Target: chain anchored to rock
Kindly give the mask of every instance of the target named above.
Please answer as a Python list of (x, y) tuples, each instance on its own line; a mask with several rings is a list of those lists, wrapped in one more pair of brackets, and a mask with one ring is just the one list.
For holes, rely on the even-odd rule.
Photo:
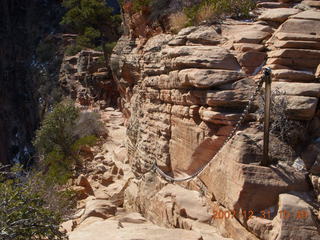
[[(171, 176), (166, 173), (160, 168), (158, 167), (157, 162), (158, 161), (153, 161), (152, 165), (145, 171), (141, 174), (143, 175), (149, 172), (154, 171), (167, 181), (172, 182), (187, 182), (199, 176), (210, 164), (219, 154), (224, 146), (236, 135), (236, 133), (245, 121), (246, 118), (249, 113), (251, 107), (262, 87), (264, 82), (269, 83), (267, 82), (271, 82), (271, 69), (269, 68), (265, 68), (262, 76), (257, 83), (253, 94), (250, 98), (239, 119), (235, 126), (230, 133), (218, 151), (215, 155), (211, 160), (196, 171), (196, 172), (189, 176), (181, 178), (175, 178)], [(129, 147), (131, 150), (138, 151), (142, 154), (138, 146), (134, 146), (129, 137)]]

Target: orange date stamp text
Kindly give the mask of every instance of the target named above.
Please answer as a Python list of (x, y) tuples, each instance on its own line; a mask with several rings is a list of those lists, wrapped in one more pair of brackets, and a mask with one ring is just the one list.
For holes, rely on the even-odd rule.
[[(221, 219), (240, 218), (249, 219), (255, 216), (255, 217), (259, 217), (270, 220), (273, 219), (273, 215), (270, 210), (255, 211), (253, 210), (223, 210), (214, 210), (212, 213), (212, 218), (215, 219)], [(283, 219), (288, 219), (303, 220), (308, 218), (309, 214), (307, 210), (298, 210), (294, 212), (284, 210), (278, 212), (280, 218)]]

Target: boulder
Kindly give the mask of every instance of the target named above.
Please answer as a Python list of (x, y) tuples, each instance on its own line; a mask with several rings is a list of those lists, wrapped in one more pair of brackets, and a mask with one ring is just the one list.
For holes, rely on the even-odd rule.
[(276, 204), (278, 199), (278, 195), (285, 192), (294, 191), (308, 191), (309, 187), (304, 174), (296, 171), (293, 167), (283, 164), (275, 165), (267, 167), (263, 167), (258, 165), (262, 158), (262, 153), (259, 146), (262, 142), (262, 134), (253, 129), (248, 129), (234, 136), (233, 141), (229, 141), (215, 157), (209, 165), (200, 176), (200, 178), (214, 196), (217, 201), (230, 210), (248, 210), (258, 211), (266, 209)]
[(73, 186), (69, 189), (75, 192), (77, 200), (80, 200), (85, 199), (89, 196), (85, 187), (79, 186)]
[(124, 202), (124, 192), (125, 190), (128, 186), (128, 179), (120, 179), (109, 185), (108, 186), (105, 190), (108, 194), (110, 197), (110, 201), (117, 206), (122, 206)]
[(94, 193), (90, 183), (87, 178), (83, 175), (80, 175), (77, 179), (75, 183), (77, 186), (81, 186), (85, 188), (85, 192), (89, 195), (94, 195)]
[(119, 219), (120, 222), (127, 223), (141, 224), (147, 222), (147, 221), (140, 213), (136, 213), (135, 212), (127, 214)]
[[(300, 71), (288, 69), (277, 69), (272, 71), (272, 76), (274, 79), (278, 79), (295, 82), (310, 82), (315, 80), (314, 74), (312, 72), (304, 71)], [(288, 85), (289, 87), (289, 84)]]
[(308, 239), (319, 239), (319, 232), (317, 223), (313, 214), (311, 206), (297, 194), (293, 193), (289, 194), (285, 193), (279, 195), (279, 200), (278, 205), (269, 209), (266, 209), (258, 213), (247, 221), (249, 230), (253, 231), (261, 239), (275, 239), (280, 240), (295, 239), (299, 240)]
[(201, 107), (199, 111), (200, 118), (205, 121), (210, 122), (217, 124), (228, 125), (233, 125), (239, 120), (241, 115), (240, 113), (224, 112), (219, 112), (206, 109), (203, 107)]
[(262, 42), (264, 40), (271, 36), (272, 35), (268, 32), (259, 31), (255, 30), (250, 30), (252, 31), (244, 31), (236, 33), (236, 34), (233, 41), (235, 43), (247, 43), (258, 44)]
[(320, 42), (314, 41), (296, 41), (292, 40), (282, 41), (278, 40), (274, 42), (274, 47), (279, 48), (289, 48), (306, 49), (320, 49)]
[(287, 113), (290, 119), (295, 120), (310, 120), (314, 117), (316, 110), (318, 102), (318, 98), (313, 97), (295, 96), (286, 96), (288, 104), (287, 109)]
[(320, 37), (318, 35), (312, 34), (309, 32), (305, 33), (293, 32), (295, 33), (287, 32), (278, 31), (275, 35), (277, 39), (282, 40), (302, 41), (311, 41), (318, 42), (320, 41)]
[(300, 12), (302, 10), (290, 8), (278, 8), (276, 9), (271, 9), (267, 10), (260, 15), (258, 19), (261, 20), (271, 21), (283, 23), (285, 21), (292, 15), (294, 15)]
[(214, 45), (219, 44), (222, 39), (220, 35), (217, 33), (213, 27), (202, 26), (202, 27), (197, 28), (196, 30), (187, 35), (187, 40), (188, 40), (194, 43), (197, 43), (205, 45)]
[(101, 180), (101, 184), (105, 186), (109, 186), (110, 184), (114, 183), (114, 176), (109, 172), (105, 172), (102, 177)]
[(226, 83), (233, 82), (243, 77), (244, 77), (244, 73), (243, 73), (239, 71), (217, 70), (211, 69), (184, 69), (179, 72), (178, 76), (181, 83), (186, 86), (193, 86), (199, 88), (206, 88), (218, 86)]
[[(316, 161), (319, 159), (320, 153), (320, 143), (311, 143), (301, 155), (301, 157), (303, 160), (305, 164), (307, 169), (310, 170), (313, 174), (317, 174), (320, 173), (320, 172), (317, 172), (319, 166), (317, 165), (320, 164)], [(315, 164), (316, 166), (313, 165)]]
[(319, 59), (320, 57), (320, 50), (299, 49), (298, 49), (279, 49), (281, 50), (277, 50), (269, 52), (268, 53), (268, 57), (271, 58), (290, 58), (295, 59), (293, 58), (306, 59)]
[(291, 17), (291, 18), (298, 19), (306, 19), (311, 20), (320, 21), (320, 12), (315, 10), (306, 10), (308, 11), (303, 11)]
[(251, 91), (247, 91), (247, 89), (237, 89), (235, 90), (222, 90), (224, 91), (211, 90), (207, 91), (205, 97), (205, 103), (210, 106), (215, 107), (240, 107), (244, 106), (248, 103), (249, 99), (251, 96)]
[(272, 82), (272, 90), (277, 90), (285, 94), (286, 95), (295, 95), (300, 96), (315, 97), (319, 98), (320, 96), (320, 83), (305, 83), (287, 82)]
[(68, 233), (73, 231), (76, 227), (77, 224), (75, 220), (69, 220), (67, 221), (62, 223), (61, 226), (63, 229), (64, 230)]
[(285, 67), (302, 70), (313, 71), (316, 67), (318, 65), (319, 61), (317, 58), (290, 58), (292, 57), (285, 58), (281, 58), (275, 57), (273, 58), (268, 58), (267, 63), (267, 65), (271, 65), (275, 64), (278, 65), (282, 65)]
[(82, 222), (86, 219), (90, 217), (97, 217), (105, 219), (111, 217), (115, 215), (117, 210), (116, 206), (109, 202), (111, 201), (94, 199), (87, 202), (85, 207), (85, 211), (81, 218), (80, 222)]
[(215, 69), (236, 70), (240, 70), (240, 67), (235, 57), (229, 51), (224, 48), (216, 46), (179, 46), (174, 48), (168, 47), (162, 50), (162, 54), (165, 60), (164, 63), (167, 67), (174, 69), (191, 68), (211, 68)]
[(209, 212), (209, 208), (206, 205), (204, 199), (200, 197), (199, 192), (195, 191), (188, 190), (178, 185), (168, 184), (160, 190), (157, 194), (152, 197), (152, 199), (147, 207), (148, 213), (148, 217), (154, 219), (157, 223), (166, 222), (170, 222), (173, 226), (177, 226), (176, 218), (180, 216), (184, 218), (187, 218), (201, 222), (205, 222), (208, 223), (211, 219), (213, 215)]
[(247, 43), (234, 43), (233, 45), (235, 49), (236, 50), (240, 52), (256, 51), (259, 52), (264, 50), (265, 48), (265, 46), (261, 44)]
[(312, 211), (312, 207), (306, 202), (296, 194), (297, 195), (289, 194), (280, 194), (279, 198), (278, 211), (277, 216), (273, 219), (272, 223), (274, 228), (271, 232), (271, 239), (285, 240), (290, 239), (302, 240), (306, 239), (315, 240), (319, 239), (320, 233), (318, 226)]
[[(263, 52), (248, 51), (238, 55), (237, 57), (239, 62), (242, 67), (252, 68), (256, 68), (262, 65), (265, 60), (267, 56), (267, 54)], [(252, 73), (251, 71), (250, 73)]]
[[(311, 20), (305, 19), (289, 19), (282, 24), (277, 31), (277, 37), (279, 32), (289, 33), (292, 35), (293, 33), (297, 34), (295, 38), (302, 40), (304, 40), (298, 37), (304, 34), (313, 35), (315, 36), (312, 36), (318, 38), (320, 37), (315, 35), (319, 35), (320, 31), (320, 21)], [(304, 14), (304, 12), (300, 13), (300, 14)], [(298, 16), (299, 14), (298, 14), (294, 16)]]

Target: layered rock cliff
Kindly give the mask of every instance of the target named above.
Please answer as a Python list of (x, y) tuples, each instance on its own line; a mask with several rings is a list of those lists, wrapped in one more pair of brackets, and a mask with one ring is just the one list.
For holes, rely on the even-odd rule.
[[(128, 158), (137, 179), (131, 181), (125, 193), (124, 207), (143, 213), (150, 220), (163, 225), (188, 229), (198, 229), (190, 220), (214, 225), (227, 237), (238, 239), (319, 239), (319, 207), (316, 200), (319, 186), (319, 107), (320, 87), (319, 78), (320, 50), (319, 46), (320, 10), (308, 8), (318, 3), (307, 1), (299, 4), (288, 2), (260, 2), (255, 13), (255, 21), (243, 21), (227, 19), (218, 24), (210, 24), (182, 29), (178, 34), (168, 33), (164, 28), (151, 29), (147, 27), (137, 32), (134, 24), (143, 22), (145, 27), (150, 25), (143, 13), (125, 13), (128, 31), (118, 42), (111, 59), (111, 66), (121, 94), (121, 108), (127, 120)], [(273, 135), (271, 143), (276, 151), (271, 154), (274, 161), (270, 167), (259, 166), (262, 156), (262, 136), (255, 112), (259, 104), (255, 103), (246, 119), (245, 123), (232, 141), (223, 146), (225, 140), (237, 122), (256, 87), (263, 66), (272, 68), (273, 88), (285, 94), (287, 121), (294, 120), (300, 126), (307, 126), (304, 131), (306, 137), (299, 139), (294, 145), (285, 144), (279, 136)], [(155, 162), (166, 174), (176, 177), (191, 175), (208, 163), (208, 167), (193, 181), (181, 184), (186, 188), (199, 191), (207, 201), (207, 210), (202, 214), (199, 208), (195, 210), (178, 196), (184, 192), (177, 186), (168, 184), (152, 172), (143, 174)], [(224, 216), (211, 219), (206, 213), (229, 213), (229, 217)], [(304, 212), (308, 218), (298, 218), (297, 214)], [(276, 153), (290, 148), (291, 154)], [(290, 212), (291, 218), (283, 217), (283, 212)], [(251, 217), (242, 215), (251, 211)], [(190, 199), (198, 198), (189, 193)], [(269, 218), (262, 215), (268, 212)], [(230, 213), (237, 213), (233, 218)]]

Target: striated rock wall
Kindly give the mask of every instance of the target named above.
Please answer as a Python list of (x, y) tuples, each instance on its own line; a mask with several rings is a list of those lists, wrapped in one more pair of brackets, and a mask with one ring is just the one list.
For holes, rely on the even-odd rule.
[(66, 95), (80, 103), (81, 105), (86, 106), (98, 104), (103, 109), (109, 106), (116, 106), (118, 97), (117, 87), (114, 83), (112, 74), (109, 68), (107, 68), (103, 57), (103, 52), (86, 49), (73, 56), (64, 56), (64, 58), (60, 69), (59, 82)]
[[(241, 133), (231, 142), (226, 145), (199, 177), (211, 196), (212, 208), (218, 210), (255, 211), (255, 216), (252, 220), (242, 216), (237, 216), (237, 221), (231, 223), (230, 219), (219, 219), (214, 222), (226, 235), (235, 239), (294, 239), (306, 239), (317, 239), (319, 235), (319, 227), (317, 217), (317, 207), (307, 175), (313, 170), (318, 169), (319, 155), (317, 144), (319, 137), (319, 108), (320, 84), (316, 72), (320, 62), (319, 36), (320, 12), (316, 9), (304, 11), (301, 6), (293, 9), (294, 3), (262, 2), (256, 11), (257, 21), (249, 22), (227, 19), (220, 24), (184, 28), (177, 34), (163, 33), (159, 34), (135, 35), (130, 31), (120, 39), (111, 58), (111, 67), (120, 91), (121, 99), (120, 106), (127, 120), (128, 152), (129, 161), (136, 175), (140, 175), (155, 159), (160, 168), (175, 177), (193, 173), (213, 158), (221, 147), (240, 116), (256, 86), (256, 81), (261, 75), (261, 68), (267, 66), (271, 68), (273, 73), (273, 88), (284, 92), (288, 103), (287, 110), (288, 117), (292, 120), (308, 122), (310, 132), (307, 141), (299, 143), (302, 150), (299, 154), (306, 165), (306, 171), (302, 172), (285, 163), (276, 164), (270, 168), (258, 166), (261, 159), (262, 135), (257, 128), (255, 111), (257, 107), (252, 108)], [(161, 185), (145, 187), (144, 182), (130, 185), (127, 192), (127, 207), (139, 210), (156, 222), (166, 222), (171, 226), (185, 227), (161, 212), (159, 200), (164, 189)], [(310, 217), (306, 223), (281, 218), (281, 210), (286, 209), (292, 213), (306, 209)], [(268, 209), (272, 212), (272, 216), (267, 220), (257, 213)], [(314, 188), (318, 188), (318, 178), (313, 177)], [(294, 230), (296, 225), (302, 226), (303, 231)], [(145, 195), (150, 196), (143, 200), (138, 196)], [(320, 172), (315, 171), (312, 175), (319, 176)], [(271, 142), (280, 141), (275, 136)], [(303, 152), (313, 152), (310, 156)], [(314, 150), (307, 151), (306, 147)]]

